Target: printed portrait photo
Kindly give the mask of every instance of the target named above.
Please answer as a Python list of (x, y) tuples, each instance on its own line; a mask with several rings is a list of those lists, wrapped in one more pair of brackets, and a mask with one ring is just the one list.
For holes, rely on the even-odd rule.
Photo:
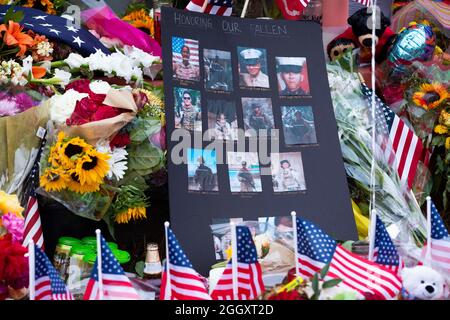
[(238, 136), (238, 126), (236, 112), (236, 106), (234, 101), (218, 100), (207, 100), (208, 112), (208, 136), (210, 139), (229, 140), (237, 140)]
[(272, 107), (272, 103), (270, 98), (242, 98), (242, 103), (244, 119), (244, 128), (246, 132), (246, 136), (256, 136), (261, 135), (265, 132), (269, 137), (271, 129), (274, 129), (274, 119)]
[(271, 153), (271, 169), (274, 192), (284, 192), (305, 191), (306, 189), (302, 157), (300, 152), (293, 152), (289, 153)]
[(175, 116), (175, 128), (180, 129), (184, 129), (192, 131), (202, 131), (202, 127), (200, 99), (200, 91), (189, 89), (176, 87), (174, 88)]
[(239, 70), (239, 85), (242, 87), (246, 87), (250, 88), (254, 87), (265, 88), (270, 88), (269, 81), (267, 63), (267, 58), (266, 49), (251, 48), (243, 47), (238, 47), (238, 58), (239, 62), (238, 66)]
[(172, 37), (172, 54), (173, 74), (173, 78), (181, 80), (185, 80), (200, 81), (199, 53), (199, 45), (197, 40), (195, 40), (177, 37)]
[(308, 106), (282, 106), (282, 119), (283, 129), (285, 140), (286, 145), (302, 145), (315, 144), (317, 143), (316, 132), (312, 107)]
[(188, 191), (218, 191), (217, 168), (216, 150), (206, 150), (189, 148), (187, 149), (188, 171)]
[(300, 57), (276, 57), (278, 88), (280, 96), (299, 96), (310, 95), (310, 91), (306, 58)]
[(205, 89), (224, 91), (233, 91), (233, 79), (232, 75), (231, 54), (230, 52), (218, 50), (208, 49), (203, 50), (204, 69), (205, 73), (204, 72)]
[(262, 187), (259, 162), (258, 153), (254, 152), (227, 152), (228, 173), (229, 173), (230, 186), (231, 192), (253, 193), (262, 191)]

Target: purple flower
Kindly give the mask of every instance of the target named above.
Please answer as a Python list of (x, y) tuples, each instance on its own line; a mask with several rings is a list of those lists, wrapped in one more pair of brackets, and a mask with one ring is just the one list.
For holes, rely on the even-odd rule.
[(17, 107), (16, 103), (8, 98), (3, 98), (5, 99), (0, 100), (0, 117), (9, 116), (15, 115), (16, 114), (20, 112), (19, 108)]
[(3, 215), (2, 218), (3, 225), (6, 229), (8, 233), (10, 233), (13, 237), (13, 241), (16, 242), (20, 242), (23, 240), (24, 226), (24, 219), (20, 218), (15, 215), (11, 213), (6, 213), (8, 214)]
[(27, 94), (23, 92), (18, 94), (15, 97), (16, 106), (20, 109), (21, 112), (28, 110), (28, 109), (33, 107), (38, 104)]

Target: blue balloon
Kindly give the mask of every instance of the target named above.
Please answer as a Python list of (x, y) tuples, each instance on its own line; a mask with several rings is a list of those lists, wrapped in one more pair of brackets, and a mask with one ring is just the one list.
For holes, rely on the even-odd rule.
[(411, 64), (415, 61), (426, 61), (432, 58), (436, 44), (436, 39), (431, 27), (423, 24), (416, 24), (410, 26), (398, 34), (392, 46), (388, 51), (388, 61), (393, 67), (395, 73), (403, 73), (407, 70), (406, 66)]

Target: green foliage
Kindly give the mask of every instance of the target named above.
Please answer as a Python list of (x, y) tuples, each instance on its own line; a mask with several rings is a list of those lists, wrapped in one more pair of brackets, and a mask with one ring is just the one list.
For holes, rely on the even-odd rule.
[(160, 169), (164, 164), (164, 154), (161, 149), (154, 146), (146, 139), (142, 144), (136, 145), (132, 145), (127, 148), (129, 155), (128, 170), (134, 170), (139, 174), (143, 176), (150, 174)]
[(140, 143), (147, 139), (154, 134), (158, 132), (161, 128), (160, 122), (159, 118), (155, 117), (151, 117), (143, 118), (138, 117), (133, 120), (132, 127), (130, 131), (130, 138), (132, 142)]
[(136, 273), (139, 277), (143, 278), (144, 274), (144, 271), (145, 265), (144, 261), (138, 261), (135, 265), (135, 269)]
[(24, 12), (19, 10), (14, 12), (14, 6), (11, 6), (7, 11), (4, 17), (4, 24), (8, 24), (9, 21), (13, 21), (18, 23), (22, 21), (24, 17)]

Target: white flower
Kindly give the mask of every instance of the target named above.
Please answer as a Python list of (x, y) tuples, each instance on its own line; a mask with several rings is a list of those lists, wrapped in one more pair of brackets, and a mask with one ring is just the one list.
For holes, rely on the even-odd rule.
[(95, 71), (97, 70), (105, 72), (110, 72), (112, 71), (112, 67), (110, 63), (110, 57), (106, 55), (106, 54), (99, 50), (96, 53), (92, 54), (87, 58), (87, 62), (91, 71)]
[(27, 56), (26, 58), (21, 61), (23, 61), (22, 66), (23, 75), (28, 76), (31, 74), (32, 74), (32, 66), (33, 60), (32, 56)]
[(109, 172), (107, 174), (107, 178), (110, 179), (115, 178), (118, 182), (123, 178), (127, 169), (128, 169), (127, 164), (127, 158), (128, 152), (123, 148), (115, 148), (112, 151), (110, 147), (108, 141), (99, 141), (96, 146), (97, 151), (102, 153), (106, 153), (110, 155), (110, 159), (108, 161), (110, 168)]
[(89, 86), (90, 90), (95, 93), (98, 94), (107, 94), (111, 88), (110, 84), (108, 82), (104, 81), (94, 81), (89, 84)]
[(87, 58), (85, 58), (82, 56), (76, 53), (70, 53), (68, 57), (64, 60), (69, 66), (71, 69), (74, 68), (79, 68), (83, 65), (89, 64), (88, 63)]
[(109, 56), (110, 63), (112, 68), (112, 70), (118, 77), (122, 77), (123, 78), (128, 82), (130, 82), (132, 75), (133, 70), (133, 66), (131, 60), (126, 56), (118, 52), (115, 52)]
[(51, 61), (46, 60), (46, 61), (41, 62), (40, 67), (42, 67), (46, 69), (47, 73), (50, 73), (51, 71)]
[(134, 61), (133, 62), (135, 66), (141, 66), (141, 65), (146, 68), (150, 67), (155, 61), (159, 60), (159, 57), (157, 57), (153, 56), (146, 52), (140, 49), (133, 46), (124, 46), (124, 51), (126, 56), (130, 57), (130, 59)]
[(54, 95), (50, 100), (50, 116), (51, 120), (59, 124), (64, 124), (66, 121), (72, 114), (78, 101), (88, 96), (88, 94), (80, 93), (73, 89), (67, 91), (62, 95)]
[(102, 37), (99, 39), (102, 44), (109, 49), (123, 46), (122, 40), (115, 38)]
[(57, 68), (54, 72), (54, 78), (61, 80), (59, 84), (62, 86), (69, 84), (72, 75), (71, 73)]
[(37, 46), (37, 51), (38, 55), (45, 57), (51, 56), (49, 55), (52, 54), (54, 50), (51, 45), (48, 41), (41, 41)]

